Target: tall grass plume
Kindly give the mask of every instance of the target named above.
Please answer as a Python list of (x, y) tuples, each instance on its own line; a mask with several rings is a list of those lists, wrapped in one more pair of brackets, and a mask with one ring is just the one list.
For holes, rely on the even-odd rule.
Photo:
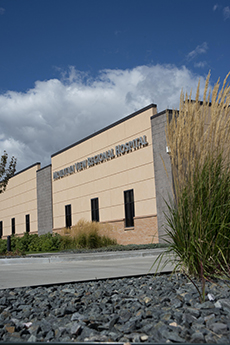
[(167, 205), (169, 211), (165, 214), (166, 218), (165, 228), (169, 247), (167, 251), (176, 253), (177, 263), (176, 268), (180, 268), (187, 275), (199, 278), (204, 286), (205, 280), (215, 277), (230, 278), (230, 143), (230, 88), (227, 83), (230, 73), (226, 76), (221, 89), (219, 79), (211, 92), (209, 88), (210, 72), (206, 81), (202, 103), (199, 98), (200, 88), (198, 83), (195, 102), (188, 95), (181, 92), (179, 112), (174, 110), (171, 118), (167, 116), (166, 135), (167, 144), (170, 149), (170, 154), (173, 182), (173, 197)]

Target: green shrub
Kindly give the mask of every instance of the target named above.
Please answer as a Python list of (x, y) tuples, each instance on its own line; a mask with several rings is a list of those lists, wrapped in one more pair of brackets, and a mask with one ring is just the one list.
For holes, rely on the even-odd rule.
[(11, 245), (12, 251), (17, 250), (23, 252), (29, 251), (28, 250), (28, 248), (31, 238), (29, 234), (30, 233), (25, 232), (23, 236), (21, 237), (15, 236), (11, 236)]
[(12, 235), (11, 238), (11, 248), (12, 252), (18, 251), (23, 253), (26, 252), (36, 252), (55, 251), (60, 250), (61, 244), (61, 237), (58, 233), (53, 235), (50, 233), (43, 235), (39, 236), (36, 234), (23, 233), (25, 234), (21, 238), (17, 235)]
[(7, 240), (5, 239), (0, 239), (0, 254), (5, 254), (7, 250)]
[(19, 237), (16, 235), (12, 235), (11, 238), (11, 250), (14, 251), (18, 249), (19, 249), (20, 245), (21, 247), (20, 242), (20, 237)]
[(35, 235), (31, 235), (34, 236), (31, 240), (29, 247), (29, 251), (43, 251), (41, 252), (50, 251), (56, 251), (60, 249), (61, 243), (61, 236), (57, 234), (56, 234), (46, 233), (48, 234), (40, 235), (41, 236)]
[(91, 249), (100, 247), (102, 244), (101, 238), (98, 234), (96, 230), (92, 230), (88, 235), (88, 239), (87, 244), (88, 248), (92, 248)]
[(30, 242), (28, 246), (28, 252), (32, 252), (41, 251), (41, 249), (39, 237), (37, 234), (30, 235), (31, 239), (30, 237)]
[(52, 246), (53, 250), (55, 250), (60, 249), (61, 241), (61, 236), (58, 234), (56, 233), (52, 235)]
[(101, 246), (104, 247), (110, 246), (117, 245), (117, 241), (114, 239), (112, 239), (104, 235), (101, 237)]
[(87, 234), (82, 231), (83, 232), (78, 233), (80, 234), (75, 235), (76, 246), (80, 248), (87, 248)]
[[(100, 229), (105, 227), (98, 223), (92, 222), (87, 222), (81, 219), (71, 230), (65, 229), (62, 236), (59, 234), (53, 234), (49, 233), (42, 235), (25, 233), (22, 237), (15, 235), (11, 235), (11, 248), (12, 252), (30, 253), (31, 252), (46, 252), (70, 249), (81, 248), (86, 248), (90, 249), (95, 248), (116, 244), (116, 241), (111, 239), (107, 236), (99, 234)], [(0, 253), (6, 253), (7, 249), (7, 240), (0, 240)]]
[(73, 238), (69, 235), (62, 235), (64, 236), (60, 236), (60, 250), (71, 249), (77, 248), (76, 247), (76, 246), (74, 238)]

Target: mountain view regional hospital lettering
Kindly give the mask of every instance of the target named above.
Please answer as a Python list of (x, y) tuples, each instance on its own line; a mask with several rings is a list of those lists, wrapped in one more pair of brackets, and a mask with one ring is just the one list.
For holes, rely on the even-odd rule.
[(126, 153), (140, 148), (148, 145), (147, 139), (146, 135), (143, 136), (135, 139), (124, 144), (118, 145), (115, 147), (115, 151), (114, 153), (114, 149), (111, 149), (102, 153), (96, 155), (92, 157), (88, 157), (88, 158), (82, 161), (76, 163), (70, 166), (60, 170), (53, 173), (53, 179), (56, 180), (58, 179), (83, 170), (87, 169), (87, 168), (108, 160), (119, 156)]

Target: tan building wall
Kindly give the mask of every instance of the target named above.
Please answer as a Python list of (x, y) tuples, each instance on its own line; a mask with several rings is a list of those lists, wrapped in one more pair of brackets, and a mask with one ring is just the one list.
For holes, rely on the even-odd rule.
[(157, 219), (156, 215), (151, 215), (153, 216), (134, 217), (134, 228), (128, 228), (124, 229), (124, 219), (116, 221), (110, 222), (109, 223), (110, 226), (107, 231), (101, 231), (101, 235), (108, 235), (112, 238), (116, 239), (118, 243), (125, 244), (123, 245), (132, 244), (139, 244), (158, 243), (159, 241), (158, 234)]
[[(157, 231), (155, 182), (154, 177), (153, 155), (151, 125), (151, 116), (157, 113), (156, 105), (150, 105), (93, 135), (52, 156), (52, 175), (56, 177), (52, 179), (53, 201), (53, 227), (55, 231), (65, 226), (65, 205), (71, 204), (72, 218), (72, 225), (76, 224), (79, 219), (91, 220), (91, 198), (99, 198), (99, 221), (113, 224), (113, 233), (120, 243), (141, 243), (158, 242)], [(135, 210), (134, 227), (125, 229), (124, 191), (133, 189)], [(149, 145), (142, 145), (138, 148), (130, 150), (118, 156), (116, 152), (116, 147), (131, 142), (137, 138), (141, 138), (147, 141)], [(88, 158), (97, 156), (112, 149), (115, 156), (89, 167)], [(69, 173), (62, 177), (56, 178), (57, 176), (63, 174), (62, 169), (70, 168)], [(84, 168), (80, 163), (86, 161)], [(122, 146), (122, 150), (126, 147)]]
[(2, 238), (6, 238), (7, 236), (12, 234), (11, 223), (11, 219), (15, 217), (15, 234), (23, 234), (26, 230), (26, 215), (30, 215), (30, 232), (37, 232), (37, 195), (36, 176), (36, 172), (40, 167), (40, 163), (37, 163), (32, 166), (26, 169), (12, 177), (9, 181), (5, 192), (0, 195), (0, 221), (2, 221), (3, 230), (3, 234)]

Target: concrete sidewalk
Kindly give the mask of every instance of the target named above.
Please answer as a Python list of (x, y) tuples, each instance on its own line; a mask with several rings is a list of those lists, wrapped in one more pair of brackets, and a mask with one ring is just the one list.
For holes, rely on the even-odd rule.
[[(150, 250), (144, 250), (117, 252), (89, 253), (79, 254), (56, 253), (54, 254), (49, 253), (22, 258), (0, 258), (0, 289), (19, 287), (45, 285), (75, 282), (98, 279), (115, 278), (129, 276), (141, 275), (155, 272), (156, 267), (151, 268), (155, 260), (164, 249), (154, 249)], [(170, 261), (163, 270), (165, 272), (170, 272), (174, 267), (173, 257), (170, 257)]]
[(68, 261), (74, 261), (97, 260), (101, 260), (122, 259), (136, 257), (143, 257), (156, 256), (166, 250), (163, 248), (157, 248), (155, 249), (138, 250), (122, 251), (95, 252), (82, 253), (64, 252), (53, 253), (31, 254), (24, 257), (6, 257), (0, 258), (0, 265), (6, 264), (9, 265), (15, 264), (38, 263), (48, 263)]

